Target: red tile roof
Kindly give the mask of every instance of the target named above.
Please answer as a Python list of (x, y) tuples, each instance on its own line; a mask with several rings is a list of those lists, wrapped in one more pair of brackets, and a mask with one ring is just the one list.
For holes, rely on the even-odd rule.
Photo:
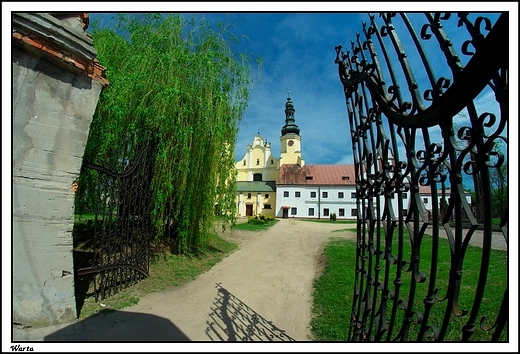
[(355, 185), (355, 170), (354, 165), (305, 165), (301, 167), (297, 165), (282, 165), (280, 168), (278, 185)]

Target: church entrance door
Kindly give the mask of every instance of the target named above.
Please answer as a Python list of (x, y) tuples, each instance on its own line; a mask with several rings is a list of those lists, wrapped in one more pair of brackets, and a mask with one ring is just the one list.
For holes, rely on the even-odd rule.
[(247, 206), (246, 204), (246, 216), (252, 216), (253, 214), (253, 206), (252, 204), (248, 204)]

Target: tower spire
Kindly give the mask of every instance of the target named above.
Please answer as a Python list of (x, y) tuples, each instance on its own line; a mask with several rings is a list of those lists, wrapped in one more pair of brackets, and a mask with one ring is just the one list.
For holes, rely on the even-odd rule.
[(288, 90), (288, 95), (287, 99), (285, 112), (286, 116), (285, 121), (285, 126), (283, 127), (281, 131), (282, 135), (283, 136), (289, 133), (294, 133), (299, 135), (300, 131), (298, 127), (295, 123), (294, 113), (295, 111), (293, 103), (291, 100), (290, 96), (290, 92)]

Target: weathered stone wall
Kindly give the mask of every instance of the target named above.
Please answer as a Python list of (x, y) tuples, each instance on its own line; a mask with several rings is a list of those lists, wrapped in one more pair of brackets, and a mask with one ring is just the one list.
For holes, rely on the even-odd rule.
[[(101, 83), (86, 75), (81, 75), (75, 70), (70, 70), (36, 51), (25, 50), (24, 46), (13, 47), (13, 169), (12, 173), (13, 191), (13, 321), (34, 327), (72, 321), (77, 317), (74, 290), (74, 276), (72, 252), (72, 233), (74, 217), (74, 193), (71, 186), (79, 175), (89, 128), (102, 87)], [(54, 27), (60, 20), (46, 16), (40, 16)]]

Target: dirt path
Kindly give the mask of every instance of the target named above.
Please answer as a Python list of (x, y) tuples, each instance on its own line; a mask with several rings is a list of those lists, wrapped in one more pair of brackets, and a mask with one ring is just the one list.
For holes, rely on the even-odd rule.
[(319, 259), (326, 241), (333, 236), (346, 236), (347, 232), (332, 232), (349, 226), (344, 224), (328, 224), (290, 220), (280, 221), (268, 230), (260, 233), (244, 232), (225, 232), (223, 236), (240, 244), (240, 248), (209, 271), (189, 283), (168, 292), (152, 294), (140, 300), (139, 304), (125, 310), (137, 313), (155, 314), (168, 319), (188, 338), (193, 341), (264, 340), (308, 340), (310, 333), (309, 326), (311, 315), (313, 281), (319, 268)]
[(63, 340), (69, 330), (71, 340), (79, 335), (86, 341), (297, 341), (309, 341), (313, 283), (320, 269), (320, 257), (327, 240), (333, 237), (355, 237), (354, 233), (333, 231), (345, 229), (351, 225), (308, 222), (288, 219), (281, 220), (265, 232), (225, 231), (222, 236), (239, 244), (239, 249), (209, 270), (192, 281), (169, 291), (151, 294), (141, 299), (137, 305), (77, 322), (73, 326), (45, 336), (44, 340)]

